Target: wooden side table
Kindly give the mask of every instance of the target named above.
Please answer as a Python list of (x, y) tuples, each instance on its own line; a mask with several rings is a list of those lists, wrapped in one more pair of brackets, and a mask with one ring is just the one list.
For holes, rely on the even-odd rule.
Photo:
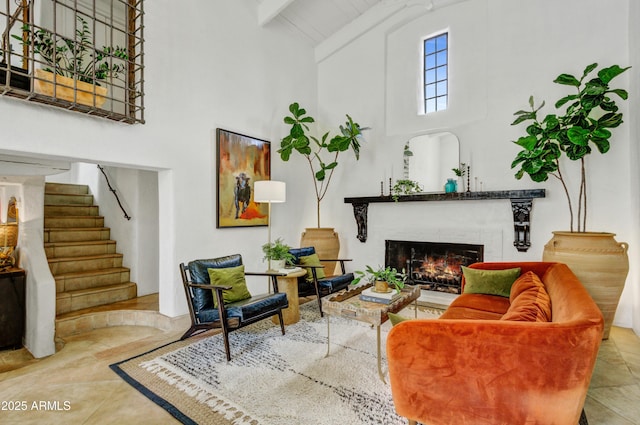
[[(301, 269), (301, 270), (293, 272), (285, 276), (278, 276), (277, 279), (279, 292), (284, 292), (287, 296), (289, 306), (285, 309), (282, 310), (283, 316), (283, 320), (285, 325), (293, 324), (298, 322), (300, 318), (299, 307), (298, 284), (298, 278), (307, 274), (306, 269)], [(275, 324), (279, 324), (279, 320), (278, 316), (274, 316), (272, 320)]]

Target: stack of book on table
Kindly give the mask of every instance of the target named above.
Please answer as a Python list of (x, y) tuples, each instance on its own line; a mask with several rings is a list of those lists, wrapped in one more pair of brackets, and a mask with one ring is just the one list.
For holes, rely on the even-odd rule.
[(302, 270), (302, 268), (298, 267), (286, 267), (284, 268), (283, 268), (276, 270), (278, 273), (282, 273), (287, 275), (292, 273), (297, 272)]
[(389, 292), (385, 293), (376, 292), (373, 286), (362, 291), (360, 298), (361, 300), (366, 301), (379, 303), (386, 304), (390, 304), (399, 298), (403, 294), (392, 288)]

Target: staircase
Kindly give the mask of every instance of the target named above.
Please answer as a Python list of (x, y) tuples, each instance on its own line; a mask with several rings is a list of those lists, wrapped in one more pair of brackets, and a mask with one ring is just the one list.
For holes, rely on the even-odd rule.
[(137, 285), (130, 281), (130, 269), (122, 267), (122, 254), (116, 253), (116, 241), (110, 240), (110, 229), (104, 226), (104, 217), (99, 216), (99, 207), (93, 204), (93, 197), (89, 192), (88, 186), (68, 184), (46, 183), (45, 187), (44, 214), (44, 244), (49, 266), (56, 283), (56, 315), (60, 315), (84, 309), (135, 298), (137, 294)]

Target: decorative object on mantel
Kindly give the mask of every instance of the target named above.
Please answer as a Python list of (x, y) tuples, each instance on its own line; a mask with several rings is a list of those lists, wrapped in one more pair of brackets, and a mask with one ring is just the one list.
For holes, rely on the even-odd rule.
[(453, 168), (452, 170), (457, 177), (461, 180), (462, 184), (462, 191), (469, 191), (468, 183), (465, 190), (465, 175), (467, 175), (469, 168), (466, 163), (460, 163), (460, 166), (457, 168)]
[(408, 195), (422, 192), (422, 188), (418, 182), (412, 180), (406, 179), (402, 179), (396, 181), (392, 188), (391, 193), (392, 198), (396, 203), (398, 200), (400, 195)]
[[(339, 126), (339, 134), (329, 139), (329, 132), (327, 132), (319, 139), (309, 134), (310, 130), (308, 124), (314, 123), (315, 119), (307, 114), (307, 111), (294, 101), (289, 107), (290, 116), (284, 117), (284, 122), (291, 126), (289, 134), (281, 140), (281, 147), (278, 151), (283, 161), (287, 162), (295, 150), (308, 161), (312, 176), (316, 198), (317, 228), (307, 228), (302, 235), (300, 246), (314, 246), (319, 257), (334, 259), (339, 257), (340, 244), (338, 235), (333, 228), (321, 228), (320, 211), (321, 201), (325, 197), (334, 172), (338, 164), (337, 160), (340, 153), (345, 151), (352, 150), (357, 161), (359, 159), (360, 145), (364, 141), (361, 131), (365, 130), (348, 115), (346, 115), (347, 120), (344, 125)], [(332, 275), (335, 263), (325, 265)], [(328, 160), (322, 156), (331, 155)]]
[(532, 206), (532, 198), (545, 198), (545, 189), (532, 189), (528, 190), (517, 190), (444, 193), (426, 193), (398, 196), (397, 202), (387, 196), (357, 197), (344, 198), (344, 202), (352, 204), (358, 229), (357, 239), (364, 243), (367, 239), (367, 216), (369, 203), (398, 202), (415, 202), (481, 200), (487, 200), (510, 199), (514, 216), (514, 246), (520, 251), (526, 251), (530, 245), (529, 237), (530, 229), (530, 214)]
[(445, 193), (453, 193), (457, 192), (457, 182), (452, 178), (448, 178), (446, 184), (445, 182), (444, 188)]
[(79, 14), (75, 39), (70, 39), (41, 28), (35, 29), (30, 25), (23, 25), (23, 36), (11, 35), (21, 43), (32, 47), (34, 53), (39, 54), (45, 64), (52, 68), (34, 69), (34, 89), (37, 93), (79, 104), (99, 108), (106, 102), (107, 88), (99, 86), (98, 82), (110, 77), (118, 79), (126, 69), (124, 63), (129, 59), (125, 48), (119, 47), (103, 46), (102, 50), (95, 49), (93, 45), (94, 39), (88, 24)]
[[(530, 111), (517, 110), (514, 125), (529, 121), (525, 135), (514, 142), (522, 148), (512, 163), (511, 168), (520, 167), (515, 178), (520, 179), (526, 172), (534, 182), (542, 182), (553, 176), (562, 184), (568, 204), (570, 217), (570, 232), (553, 232), (555, 236), (544, 246), (543, 261), (557, 261), (566, 263), (586, 287), (605, 317), (604, 339), (607, 339), (628, 272), (627, 244), (615, 242), (614, 233), (602, 233), (586, 232), (587, 202), (587, 178), (585, 157), (592, 152), (592, 144), (604, 155), (610, 148), (611, 129), (618, 127), (623, 121), (623, 114), (619, 112), (613, 94), (625, 101), (628, 97), (627, 90), (610, 88), (608, 83), (628, 69), (615, 65), (600, 69), (594, 78), (589, 75), (599, 66), (596, 62), (585, 68), (580, 79), (568, 74), (562, 74), (553, 81), (558, 84), (574, 87), (577, 92), (561, 98), (554, 104), (557, 109), (567, 105), (564, 115), (548, 114), (539, 122), (537, 115), (544, 105), (544, 100), (536, 109), (532, 95), (529, 99)], [(580, 161), (580, 172), (576, 220), (578, 233), (574, 233), (574, 211), (569, 188), (561, 169), (562, 154), (572, 161)]]

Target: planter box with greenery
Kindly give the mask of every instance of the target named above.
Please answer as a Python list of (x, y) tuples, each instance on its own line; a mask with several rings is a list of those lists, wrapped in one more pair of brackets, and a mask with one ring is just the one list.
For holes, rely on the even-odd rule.
[(34, 70), (34, 91), (41, 94), (75, 103), (99, 108), (105, 103), (108, 89), (100, 86), (99, 82), (105, 81), (109, 78), (120, 79), (120, 75), (124, 72), (128, 56), (125, 48), (117, 47), (103, 46), (101, 50), (95, 48), (93, 37), (88, 24), (82, 17), (77, 16), (78, 23), (75, 39), (67, 38), (44, 29), (34, 29), (30, 24), (22, 27), (25, 38), (13, 34), (12, 37), (32, 48), (34, 53), (39, 55), (46, 67)]
[[(14, 66), (10, 66), (10, 77), (8, 86), (13, 88), (17, 88), (22, 90), (29, 91), (30, 89), (30, 79), (28, 75), (28, 71), (22, 68)], [(7, 81), (7, 76), (9, 73), (7, 64), (4, 62), (0, 62), (0, 85), (6, 85)], [(2, 56), (0, 53), (0, 59)]]

